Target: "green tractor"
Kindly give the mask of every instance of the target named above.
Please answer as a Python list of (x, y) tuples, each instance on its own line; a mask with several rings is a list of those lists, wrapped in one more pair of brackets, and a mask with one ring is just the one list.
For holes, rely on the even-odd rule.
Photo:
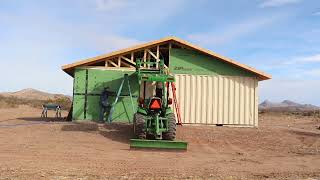
[[(156, 148), (187, 149), (187, 142), (175, 141), (176, 131), (176, 120), (173, 111), (170, 107), (172, 100), (169, 96), (169, 83), (174, 82), (174, 76), (168, 74), (164, 67), (164, 63), (163, 59), (158, 62), (143, 62), (137, 59), (136, 64), (136, 71), (141, 91), (138, 100), (138, 106), (137, 111), (134, 115), (133, 125), (134, 133), (137, 139), (131, 139), (131, 147)], [(148, 96), (146, 93), (148, 91)]]

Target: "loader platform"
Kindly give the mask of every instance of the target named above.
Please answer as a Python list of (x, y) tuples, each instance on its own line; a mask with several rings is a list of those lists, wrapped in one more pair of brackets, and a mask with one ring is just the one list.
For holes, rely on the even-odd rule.
[(130, 139), (130, 148), (143, 148), (160, 149), (172, 149), (183, 150), (187, 150), (188, 143), (184, 141), (180, 141), (160, 140), (156, 140), (138, 139)]

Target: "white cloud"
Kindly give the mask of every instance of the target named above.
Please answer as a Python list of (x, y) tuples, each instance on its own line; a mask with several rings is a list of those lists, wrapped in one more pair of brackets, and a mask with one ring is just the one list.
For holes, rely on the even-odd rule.
[(307, 75), (317, 77), (320, 79), (320, 69), (313, 69), (309, 70), (306, 72), (304, 73)]
[(265, 0), (258, 6), (262, 8), (271, 7), (278, 7), (291, 4), (296, 4), (302, 1), (303, 0)]
[(309, 63), (316, 62), (320, 62), (320, 54), (316, 54), (314, 55), (302, 57), (298, 60), (296, 61), (303, 63), (307, 63), (311, 62)]
[(241, 37), (249, 34), (258, 30), (275, 22), (279, 20), (284, 17), (281, 15), (274, 15), (276, 16), (271, 16), (252, 19), (230, 25), (229, 26), (222, 29), (218, 32), (208, 32), (204, 33), (192, 34), (188, 35), (187, 38), (198, 43), (204, 44), (207, 45), (221, 45), (235, 40)]
[(313, 13), (313, 15), (318, 16), (320, 16), (320, 11)]
[(286, 61), (282, 61), (281, 65), (282, 64), (285, 65), (302, 64), (315, 63), (320, 62), (320, 54), (313, 54), (315, 55), (310, 55), (297, 57), (291, 58), (291, 60)]
[(260, 102), (266, 99), (277, 102), (287, 99), (302, 103), (308, 104), (309, 103), (316, 105), (320, 105), (319, 98), (320, 100), (320, 95), (318, 92), (320, 88), (320, 80), (308, 80), (304, 79), (300, 80), (292, 79), (277, 79), (276, 78), (269, 80), (260, 82), (259, 85), (259, 92)]
[[(309, 70), (304, 67), (307, 65), (313, 65), (314, 68), (320, 67), (320, 54), (312, 54), (314, 55), (309, 55), (294, 57), (287, 57), (275, 58), (277, 59), (270, 58), (265, 60), (255, 61), (257, 60), (251, 61), (251, 65), (255, 67), (259, 67), (260, 69), (269, 70), (281, 70), (290, 69), (291, 71), (295, 71), (301, 73), (303, 73)], [(261, 61), (266, 62), (262, 65), (261, 66)], [(254, 59), (257, 59), (259, 57), (254, 57)]]

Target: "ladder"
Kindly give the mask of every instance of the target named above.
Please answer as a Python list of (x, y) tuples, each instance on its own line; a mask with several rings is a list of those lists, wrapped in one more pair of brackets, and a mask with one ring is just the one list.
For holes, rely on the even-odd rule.
[(131, 99), (132, 111), (134, 114), (135, 110), (133, 100), (132, 94), (129, 81), (128, 76), (128, 74), (125, 74), (123, 79), (117, 92), (116, 98), (112, 105), (111, 104), (111, 108), (108, 116), (108, 123), (112, 123), (112, 115), (114, 111), (115, 106), (117, 103), (123, 88), (123, 86), (125, 82), (126, 81), (127, 81), (128, 91), (129, 89), (129, 94)]
[(181, 125), (182, 127), (182, 122), (181, 118), (180, 109), (176, 96), (176, 87), (174, 83), (175, 82), (171, 82), (171, 86), (173, 94), (174, 104), (177, 116), (178, 121), (177, 125)]

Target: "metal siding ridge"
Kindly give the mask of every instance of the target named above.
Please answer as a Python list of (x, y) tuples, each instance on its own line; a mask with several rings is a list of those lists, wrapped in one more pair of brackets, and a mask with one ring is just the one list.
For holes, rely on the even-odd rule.
[[(180, 107), (181, 103), (180, 98), (181, 100), (180, 95), (180, 91), (178, 90), (182, 89), (180, 87), (180, 81), (181, 75), (178, 75), (176, 79), (176, 84), (175, 82), (176, 88), (176, 95), (177, 101)], [(180, 113), (182, 113), (181, 110), (181, 106), (180, 109)], [(183, 120), (184, 120), (182, 117), (180, 118)]]
[(251, 105), (250, 98), (250, 81), (248, 81), (248, 78), (245, 78), (246, 80), (245, 79), (246, 83), (246, 107), (247, 109), (245, 110), (247, 117), (247, 123), (249, 126), (250, 122), (250, 110), (251, 106), (250, 103)]
[(248, 102), (247, 95), (248, 89), (247, 82), (245, 78), (243, 78), (244, 88), (244, 95), (243, 93), (244, 101), (244, 107), (243, 111), (244, 115), (244, 124), (248, 124), (248, 116), (247, 112), (248, 108)]
[(254, 92), (255, 96), (254, 94), (255, 98), (255, 106), (254, 104), (255, 110), (255, 127), (258, 127), (258, 105), (259, 101), (258, 96), (258, 81), (256, 77), (255, 79), (255, 87)]
[(206, 85), (207, 76), (200, 76), (202, 77), (201, 82), (202, 89), (201, 98), (201, 123), (206, 124), (206, 111), (207, 103), (206, 101), (207, 97), (206, 99), (207, 91), (207, 83)]
[(193, 122), (191, 123), (196, 123), (195, 118), (196, 120), (196, 108), (195, 110), (196, 104), (196, 94), (195, 90), (196, 88), (196, 80), (195, 76), (191, 75), (191, 88), (192, 92), (191, 95), (192, 99), (191, 104), (191, 116), (190, 123)]
[(218, 124), (222, 124), (223, 114), (223, 88), (224, 88), (223, 83), (223, 77), (219, 76), (218, 81), (219, 88), (218, 91)]
[(183, 105), (184, 111), (183, 109), (184, 114), (183, 112), (183, 118), (186, 119), (187, 117), (188, 110), (186, 109), (188, 109), (188, 105), (186, 101), (187, 101), (188, 97), (187, 96), (186, 85), (187, 87), (187, 75), (184, 75), (183, 78), (182, 82), (183, 86), (183, 91), (182, 89), (183, 93), (183, 98), (184, 100)]
[(188, 122), (186, 123), (190, 122), (190, 98), (192, 97), (188, 96), (190, 97), (187, 96), (190, 95), (190, 89), (189, 87), (190, 85), (190, 75), (185, 75), (185, 79), (184, 88), (186, 92), (185, 95), (185, 117), (184, 115), (185, 122)]
[(239, 86), (240, 84), (239, 91), (239, 98), (240, 96), (239, 103), (239, 124), (244, 124), (243, 109), (244, 105), (243, 101), (244, 103), (243, 98), (244, 95), (243, 90), (243, 80), (241, 77), (240, 80), (241, 80)]
[(179, 79), (178, 78), (176, 84), (177, 92), (176, 90), (178, 102), (179, 103), (180, 113), (181, 119), (184, 119), (183, 113), (184, 115), (183, 108), (183, 96), (182, 92), (183, 86), (181, 86), (181, 83), (183, 75), (181, 75), (180, 74)]
[(250, 80), (250, 97), (249, 95), (250, 101), (250, 125), (254, 126), (254, 80)]
[(206, 98), (207, 105), (205, 106), (207, 107), (206, 112), (207, 113), (206, 118), (207, 118), (206, 120), (206, 124), (210, 124), (211, 123), (213, 119), (212, 118), (212, 111), (213, 107), (212, 109), (213, 99), (212, 97), (213, 93), (212, 88), (213, 78), (212, 76), (208, 76), (207, 79), (208, 89), (207, 87), (208, 92), (208, 96)]
[(218, 97), (218, 88), (219, 90), (218, 79), (219, 77), (218, 76), (214, 76), (213, 79), (214, 79), (213, 86), (214, 93), (213, 97), (214, 96), (213, 109), (212, 113), (213, 112), (212, 116), (214, 119), (213, 123), (217, 124), (218, 122), (218, 102), (219, 98)]
[(238, 112), (239, 105), (238, 107), (239, 101), (239, 77), (234, 77), (234, 87), (233, 91), (234, 97), (233, 109), (234, 109), (233, 113), (234, 121), (233, 120), (234, 124), (238, 124), (239, 120), (239, 115), (238, 117), (239, 111)]
[(234, 107), (233, 109), (234, 101), (234, 77), (230, 77), (229, 84), (229, 105), (228, 103), (229, 107), (229, 124), (234, 124)]
[(201, 76), (196, 76), (197, 81), (196, 92), (195, 90), (196, 94), (196, 102), (197, 100), (196, 106), (197, 110), (196, 111), (197, 118), (196, 119), (196, 123), (201, 123), (201, 93), (202, 89), (201, 84)]
[(246, 77), (246, 82), (248, 86), (247, 87), (247, 95), (246, 97), (248, 102), (247, 105), (248, 109), (245, 111), (247, 111), (248, 121), (247, 121), (250, 126), (251, 113), (250, 115), (251, 109), (251, 103), (250, 98), (251, 92), (250, 94), (251, 88), (251, 82), (248, 77), (247, 79)]
[(247, 79), (248, 83), (248, 96), (249, 94), (248, 99), (248, 111), (247, 109), (248, 113), (247, 111), (248, 115), (248, 124), (251, 125), (252, 125), (252, 100), (251, 96), (252, 82), (248, 80)]
[(223, 103), (222, 101), (223, 105), (223, 112), (222, 123), (220, 124), (228, 124), (228, 79), (225, 77), (223, 77)]
[(183, 123), (198, 124), (220, 124), (229, 125), (256, 126), (257, 122), (257, 79), (248, 77), (219, 76), (201, 75), (175, 75), (177, 83), (177, 96), (181, 109)]

